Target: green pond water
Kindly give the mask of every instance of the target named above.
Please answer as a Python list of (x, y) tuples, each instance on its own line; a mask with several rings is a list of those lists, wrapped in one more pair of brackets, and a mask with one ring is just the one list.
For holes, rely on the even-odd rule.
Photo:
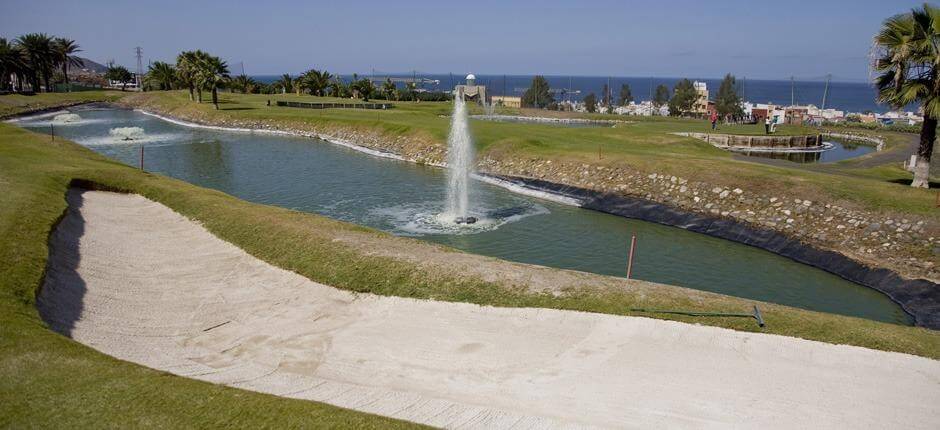
[(84, 107), (70, 110), (81, 117), (66, 124), (54, 120), (55, 115), (21, 119), (15, 124), (46, 133), (54, 124), (56, 135), (76, 141), (112, 158), (137, 166), (140, 147), (144, 145), (147, 170), (223, 191), (249, 201), (315, 213), (480, 254), (515, 261), (624, 277), (630, 236), (636, 232), (638, 243), (633, 273), (635, 278), (804, 308), (908, 325), (912, 319), (886, 296), (823, 271), (756, 248), (671, 227), (614, 216), (520, 194), (476, 180), (471, 190), (472, 214), (482, 220), (471, 227), (456, 227), (438, 217), (444, 208), (446, 176), (444, 170), (366, 154), (319, 140), (258, 133), (244, 133), (186, 127), (132, 111), (98, 107)]

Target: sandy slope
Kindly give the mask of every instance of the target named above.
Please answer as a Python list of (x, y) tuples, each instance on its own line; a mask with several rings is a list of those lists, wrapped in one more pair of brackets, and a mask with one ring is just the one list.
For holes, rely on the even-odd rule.
[(39, 299), (40, 312), (53, 328), (107, 354), (180, 375), (278, 395), (314, 400), (432, 425), (459, 428), (540, 428), (544, 427), (691, 428), (933, 428), (940, 420), (940, 361), (900, 354), (657, 320), (540, 309), (512, 309), (353, 294), (326, 286), (261, 262), (162, 205), (134, 195), (72, 191), (68, 197), (73, 207), (53, 235), (48, 277)]

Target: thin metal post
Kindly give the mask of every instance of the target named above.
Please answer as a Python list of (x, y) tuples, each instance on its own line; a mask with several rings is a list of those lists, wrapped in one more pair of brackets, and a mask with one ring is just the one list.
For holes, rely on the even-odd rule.
[(51, 139), (54, 143), (55, 138), (54, 129), (54, 125), (52, 121), (50, 121)]
[(142, 143), (140, 147), (140, 152), (139, 169), (142, 170), (144, 169), (144, 147)]
[(632, 233), (630, 248), (629, 252), (627, 270), (627, 279), (632, 279), (632, 274), (633, 264), (637, 238), (635, 233)]

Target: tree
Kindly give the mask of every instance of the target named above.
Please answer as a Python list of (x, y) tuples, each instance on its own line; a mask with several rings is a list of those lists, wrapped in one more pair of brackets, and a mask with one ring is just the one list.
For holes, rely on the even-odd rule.
[(347, 97), (349, 92), (348, 87), (340, 76), (334, 76), (330, 83), (330, 95), (334, 97)]
[(213, 104), (215, 109), (219, 110), (218, 101), (218, 89), (224, 87), (230, 79), (229, 71), (226, 62), (217, 57), (206, 54), (199, 58), (197, 73), (197, 88), (204, 88), (210, 90)]
[(365, 101), (369, 101), (370, 96), (375, 92), (375, 88), (373, 84), (370, 79), (366, 78), (356, 79), (350, 84), (350, 89), (352, 90), (354, 97), (362, 98)]
[(583, 100), (585, 107), (587, 112), (592, 113), (597, 112), (597, 100), (596, 95), (592, 92), (587, 95)]
[(173, 65), (163, 62), (157, 61), (150, 65), (147, 73), (144, 79), (148, 86), (156, 87), (162, 90), (169, 90), (173, 89), (177, 80), (177, 71)]
[(293, 79), (292, 83), (292, 87), (295, 92), (298, 96), (306, 90), (308, 82), (304, 79), (303, 74)]
[(52, 43), (53, 38), (44, 33), (31, 33), (19, 37), (16, 41), (24, 55), (24, 62), (26, 63), (28, 75), (33, 91), (38, 91), (43, 83), (45, 87), (45, 91), (50, 91), (50, 81), (55, 64)]
[(551, 89), (546, 79), (540, 75), (536, 75), (533, 79), (529, 89), (527, 89), (523, 95), (522, 100), (522, 107), (533, 107), (539, 109), (547, 107), (555, 103)]
[(694, 104), (698, 97), (692, 82), (687, 79), (683, 79), (674, 86), (673, 95), (669, 102), (669, 107), (670, 115), (677, 116), (688, 115), (692, 111)]
[(624, 83), (621, 87), (619, 95), (619, 105), (624, 106), (634, 101), (630, 87), (628, 84)]
[(881, 29), (874, 39), (874, 58), (873, 69), (880, 74), (874, 79), (879, 101), (897, 108), (920, 102), (924, 114), (911, 187), (928, 188), (930, 164), (940, 112), (940, 43), (940, 9), (925, 3), (922, 8), (914, 9), (908, 13), (896, 15), (884, 21)]
[(293, 85), (293, 80), (289, 74), (283, 74), (280, 79), (271, 84), (273, 87), (279, 89), (282, 94), (285, 94), (292, 89)]
[(396, 85), (392, 82), (390, 78), (387, 78), (383, 84), (383, 88), (382, 90), (387, 100), (398, 99), (398, 93)]
[(63, 38), (55, 38), (52, 43), (52, 48), (54, 57), (54, 61), (60, 65), (65, 84), (68, 92), (71, 92), (71, 88), (68, 73), (70, 66), (82, 67), (84, 63), (81, 59), (73, 55), (81, 51), (80, 47), (74, 40)]
[(602, 105), (607, 107), (610, 108), (611, 104), (611, 98), (610, 89), (606, 83), (603, 85), (602, 92)]
[(303, 81), (303, 87), (311, 92), (312, 95), (321, 96), (325, 95), (325, 91), (330, 86), (330, 81), (333, 76), (325, 70), (323, 71), (312, 69), (304, 73), (301, 77)]
[(244, 94), (257, 92), (259, 87), (259, 83), (252, 78), (244, 74), (241, 74), (232, 79), (229, 83), (229, 87), (234, 91), (238, 91)]
[(133, 77), (129, 70), (122, 66), (116, 66), (110, 63), (104, 77), (110, 81), (117, 82), (121, 82), (121, 91), (126, 91), (126, 84), (131, 81)]
[(661, 84), (656, 87), (655, 94), (653, 101), (653, 106), (657, 108), (661, 107), (667, 104), (671, 97), (669, 88), (665, 84)]
[(735, 77), (731, 74), (727, 74), (720, 85), (715, 102), (715, 107), (718, 115), (724, 118), (733, 118), (743, 116), (744, 112), (741, 103), (741, 98), (738, 93), (738, 89)]
[[(202, 51), (185, 51), (180, 53), (177, 58), (176, 71), (177, 69), (177, 78), (180, 83), (188, 88), (191, 101), (196, 101), (197, 83), (198, 60), (203, 55)], [(201, 104), (201, 89), (198, 89), (199, 95), (198, 100)]]
[(26, 63), (23, 61), (24, 55), (20, 47), (14, 43), (10, 43), (6, 38), (0, 38), (0, 90), (6, 90), (9, 83), (9, 89), (14, 91), (18, 90), (10, 82), (10, 77), (16, 77), (16, 81), (20, 82), (20, 91), (23, 87), (23, 82), (27, 80), (28, 73)]

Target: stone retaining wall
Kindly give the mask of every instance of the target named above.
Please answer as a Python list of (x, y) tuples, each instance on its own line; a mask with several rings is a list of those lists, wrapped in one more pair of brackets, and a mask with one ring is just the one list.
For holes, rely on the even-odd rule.
[(778, 136), (752, 135), (738, 135), (703, 133), (687, 132), (689, 133), (674, 133), (678, 135), (697, 138), (718, 147), (727, 148), (743, 148), (766, 149), (793, 150), (804, 150), (817, 149), (822, 147), (822, 135)]

